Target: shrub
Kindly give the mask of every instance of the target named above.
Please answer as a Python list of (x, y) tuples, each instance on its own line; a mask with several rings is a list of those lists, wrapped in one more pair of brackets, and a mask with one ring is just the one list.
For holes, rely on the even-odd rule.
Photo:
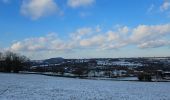
[(138, 75), (138, 77), (139, 81), (151, 81), (152, 79), (150, 74), (148, 73), (142, 73)]

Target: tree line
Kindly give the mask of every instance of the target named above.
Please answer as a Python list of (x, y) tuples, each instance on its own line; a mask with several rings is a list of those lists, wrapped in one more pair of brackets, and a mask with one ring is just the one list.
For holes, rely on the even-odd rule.
[(9, 72), (18, 73), (20, 71), (25, 70), (23, 69), (27, 67), (30, 60), (26, 56), (22, 55), (9, 51), (5, 52), (0, 52), (0, 72)]

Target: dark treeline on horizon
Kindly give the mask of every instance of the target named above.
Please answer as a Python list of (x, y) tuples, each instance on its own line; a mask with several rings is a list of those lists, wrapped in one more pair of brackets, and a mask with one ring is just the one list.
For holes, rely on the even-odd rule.
[(9, 51), (2, 53), (1, 51), (0, 54), (0, 72), (12, 72), (17, 73), (22, 70), (24, 69), (24, 67), (28, 65), (30, 60), (26, 56), (22, 55)]

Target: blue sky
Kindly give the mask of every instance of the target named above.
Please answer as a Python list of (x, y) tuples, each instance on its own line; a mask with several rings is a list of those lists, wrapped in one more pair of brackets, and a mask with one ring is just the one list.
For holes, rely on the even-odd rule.
[(78, 58), (111, 57), (132, 57), (155, 56), (170, 56), (170, 0), (0, 0), (0, 48), (2, 52), (8, 50), (26, 55), (32, 59), (41, 59), (53, 57)]

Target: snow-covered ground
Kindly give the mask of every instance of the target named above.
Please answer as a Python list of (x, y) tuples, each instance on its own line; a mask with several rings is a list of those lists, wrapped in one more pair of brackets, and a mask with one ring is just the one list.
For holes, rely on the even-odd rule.
[(168, 82), (149, 82), (117, 81), (96, 80), (78, 79), (70, 78), (54, 77), (41, 75), (23, 74), (10, 74), (0, 73), (0, 100), (170, 100), (170, 83)]

